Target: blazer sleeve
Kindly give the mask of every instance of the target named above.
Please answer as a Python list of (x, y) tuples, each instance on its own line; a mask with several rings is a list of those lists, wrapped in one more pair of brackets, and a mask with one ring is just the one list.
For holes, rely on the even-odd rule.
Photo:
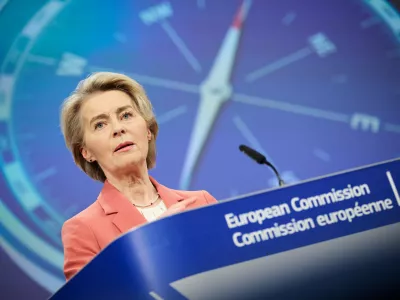
[(86, 224), (79, 219), (73, 218), (65, 222), (62, 228), (61, 235), (64, 251), (64, 273), (66, 280), (68, 280), (84, 267), (100, 250), (97, 240), (92, 231)]
[(207, 204), (217, 203), (218, 201), (208, 192), (204, 190), (203, 189), (203, 194), (206, 200)]

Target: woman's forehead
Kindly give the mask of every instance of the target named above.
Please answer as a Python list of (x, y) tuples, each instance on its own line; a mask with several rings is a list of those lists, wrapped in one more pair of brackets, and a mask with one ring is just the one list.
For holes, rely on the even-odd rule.
[(90, 116), (102, 113), (107, 114), (113, 113), (117, 111), (123, 107), (128, 107), (135, 108), (132, 99), (126, 94), (120, 91), (107, 91), (109, 92), (104, 92), (94, 95), (85, 101), (82, 107), (82, 114), (86, 117), (90, 117)]

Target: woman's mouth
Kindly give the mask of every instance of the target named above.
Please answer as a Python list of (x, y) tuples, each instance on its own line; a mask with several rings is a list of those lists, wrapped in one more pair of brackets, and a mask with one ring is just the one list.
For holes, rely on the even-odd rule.
[(133, 148), (134, 144), (133, 142), (127, 141), (128, 142), (124, 142), (120, 144), (115, 148), (114, 152), (123, 152), (128, 151)]

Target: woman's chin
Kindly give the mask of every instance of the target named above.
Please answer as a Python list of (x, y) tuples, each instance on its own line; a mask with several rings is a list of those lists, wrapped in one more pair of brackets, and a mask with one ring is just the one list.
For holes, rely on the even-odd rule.
[(135, 167), (140, 165), (147, 160), (146, 159), (146, 158), (141, 155), (141, 153), (134, 151), (136, 152), (126, 153), (124, 154), (126, 155), (121, 155), (121, 156), (117, 158), (117, 165), (119, 165), (121, 167), (127, 167), (127, 166), (131, 167)]

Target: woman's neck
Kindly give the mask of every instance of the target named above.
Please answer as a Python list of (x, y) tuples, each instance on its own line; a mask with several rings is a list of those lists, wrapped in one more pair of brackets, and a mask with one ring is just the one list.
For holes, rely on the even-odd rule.
[(150, 180), (146, 167), (145, 170), (129, 172), (129, 174), (122, 174), (118, 176), (107, 176), (107, 180), (116, 188), (133, 204), (139, 206), (148, 206), (156, 200), (157, 195), (157, 191)]

